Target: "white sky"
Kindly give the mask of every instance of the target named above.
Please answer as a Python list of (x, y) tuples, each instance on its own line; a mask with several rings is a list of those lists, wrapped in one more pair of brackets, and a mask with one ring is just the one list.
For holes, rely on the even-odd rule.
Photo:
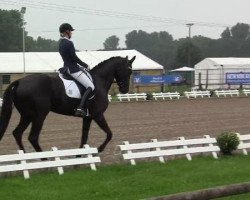
[[(194, 26), (192, 26), (192, 35), (201, 35), (212, 38), (218, 38), (227, 25), (234, 25), (238, 22), (250, 24), (250, 0), (122, 0), (42, 0), (0, 0), (0, 9), (19, 9), (23, 6), (28, 7), (25, 14), (26, 28), (29, 35), (34, 37), (41, 36), (45, 38), (57, 40), (59, 38), (58, 29), (59, 25), (64, 22), (70, 23), (75, 29), (72, 39), (77, 49), (82, 50), (94, 50), (103, 48), (103, 43), (105, 39), (112, 35), (117, 35), (120, 39), (120, 47), (125, 47), (125, 35), (133, 30), (143, 30), (150, 33), (156, 31), (167, 31), (176, 39), (188, 36), (188, 29), (185, 24), (187, 23), (194, 22)], [(123, 17), (125, 13), (136, 15), (140, 17)], [(113, 12), (118, 12), (123, 18), (118, 17), (118, 14), (116, 13), (114, 17), (108, 16)], [(101, 16), (99, 10), (108, 12)], [(91, 9), (90, 14), (86, 13), (86, 9)], [(145, 16), (150, 16), (151, 21), (147, 20)], [(162, 18), (164, 22), (159, 22), (159, 18)], [(157, 20), (152, 21), (153, 17), (157, 17)], [(172, 19), (175, 23), (168, 23)], [(206, 26), (200, 26), (201, 23)], [(140, 18), (141, 20), (135, 19)]]

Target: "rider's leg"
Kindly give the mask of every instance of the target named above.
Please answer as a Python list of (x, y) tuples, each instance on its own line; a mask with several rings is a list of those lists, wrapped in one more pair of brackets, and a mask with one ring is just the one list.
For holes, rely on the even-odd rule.
[(86, 111), (86, 106), (85, 106), (87, 101), (93, 94), (93, 92), (95, 88), (90, 76), (87, 72), (80, 71), (72, 74), (70, 74), (70, 75), (79, 82), (86, 88), (86, 90), (82, 97), (81, 102), (79, 106), (76, 111), (77, 116), (78, 115), (82, 115), (87, 116), (88, 114), (87, 109)]
[(88, 87), (83, 95), (80, 103), (77, 109), (76, 110), (76, 115), (82, 115), (87, 116), (89, 115), (88, 111), (86, 107), (86, 103), (89, 98), (90, 98), (92, 94), (92, 90), (93, 91), (91, 87)]

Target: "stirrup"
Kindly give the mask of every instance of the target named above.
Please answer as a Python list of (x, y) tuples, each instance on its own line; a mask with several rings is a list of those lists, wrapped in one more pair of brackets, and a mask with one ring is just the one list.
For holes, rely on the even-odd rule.
[(81, 117), (89, 117), (90, 115), (88, 109), (87, 110), (87, 111), (84, 110), (80, 108), (77, 108), (75, 111), (75, 115)]

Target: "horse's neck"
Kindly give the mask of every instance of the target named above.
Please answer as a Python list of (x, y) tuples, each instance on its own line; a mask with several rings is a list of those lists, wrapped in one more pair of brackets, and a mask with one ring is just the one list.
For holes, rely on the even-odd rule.
[(92, 75), (94, 82), (99, 83), (100, 83), (100, 85), (96, 85), (96, 87), (104, 87), (107, 92), (110, 88), (114, 80), (114, 74), (115, 66), (113, 65), (114, 66), (109, 66), (105, 68), (105, 67), (102, 69), (90, 71), (91, 76)]

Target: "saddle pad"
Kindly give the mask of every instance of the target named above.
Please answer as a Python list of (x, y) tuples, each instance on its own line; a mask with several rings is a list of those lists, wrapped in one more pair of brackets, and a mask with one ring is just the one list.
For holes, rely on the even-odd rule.
[(72, 98), (76, 98), (81, 99), (81, 97), (82, 97), (79, 89), (76, 83), (74, 82), (76, 81), (71, 80), (67, 80), (63, 78), (62, 74), (59, 73), (59, 77), (60, 77), (64, 85), (65, 89), (66, 95)]

